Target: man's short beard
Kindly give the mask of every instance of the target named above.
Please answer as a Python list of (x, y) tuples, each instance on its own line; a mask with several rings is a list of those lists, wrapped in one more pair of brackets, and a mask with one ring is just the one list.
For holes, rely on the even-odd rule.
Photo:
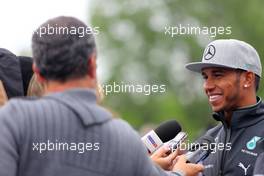
[(227, 100), (225, 101), (230, 102), (234, 102), (237, 104), (234, 104), (229, 107), (227, 107), (228, 109), (223, 110), (227, 112), (233, 111), (239, 108), (239, 105), (238, 105), (236, 100), (238, 100), (240, 96), (240, 83), (241, 73), (242, 73), (240, 70), (235, 73), (237, 73), (236, 75), (235, 86), (236, 90), (233, 92), (235, 92), (231, 97), (227, 97)]

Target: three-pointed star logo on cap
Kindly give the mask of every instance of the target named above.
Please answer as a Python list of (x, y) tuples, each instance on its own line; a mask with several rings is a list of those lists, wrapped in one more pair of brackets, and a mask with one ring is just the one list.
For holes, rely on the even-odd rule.
[(206, 50), (204, 55), (204, 59), (207, 60), (209, 60), (215, 55), (216, 51), (215, 47), (213, 45), (209, 45)]

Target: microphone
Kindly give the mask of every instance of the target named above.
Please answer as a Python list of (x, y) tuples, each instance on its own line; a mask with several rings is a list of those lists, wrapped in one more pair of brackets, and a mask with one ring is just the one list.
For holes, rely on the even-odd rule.
[(155, 129), (149, 132), (141, 138), (142, 142), (143, 142), (147, 149), (149, 154), (151, 154), (153, 153), (161, 146), (166, 142), (172, 139), (181, 131), (181, 127), (177, 121), (175, 120), (169, 120), (164, 122)]
[[(190, 151), (186, 153), (186, 158), (188, 163), (194, 163), (196, 164), (202, 161), (208, 157), (210, 153), (215, 149), (210, 147), (212, 146), (211, 144), (215, 142), (214, 138), (210, 136), (206, 135), (197, 140), (197, 144), (192, 147)], [(215, 145), (214, 146), (215, 148)]]
[(176, 136), (176, 137), (166, 143), (170, 149), (166, 154), (169, 155), (170, 153), (175, 151), (187, 137), (188, 135), (184, 132), (179, 132)]

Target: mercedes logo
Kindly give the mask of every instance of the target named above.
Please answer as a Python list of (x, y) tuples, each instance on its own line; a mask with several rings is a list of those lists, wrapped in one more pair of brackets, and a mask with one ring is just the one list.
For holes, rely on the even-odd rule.
[(215, 47), (213, 45), (209, 45), (206, 49), (204, 53), (206, 53), (204, 55), (204, 59), (207, 60), (209, 60), (215, 55), (216, 51)]

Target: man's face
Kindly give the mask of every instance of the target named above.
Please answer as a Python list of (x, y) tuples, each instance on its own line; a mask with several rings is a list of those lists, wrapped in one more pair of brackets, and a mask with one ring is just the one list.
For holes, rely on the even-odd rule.
[(204, 83), (203, 85), (205, 92), (208, 97), (209, 102), (214, 112), (224, 111), (228, 112), (238, 108), (242, 103), (243, 105), (241, 93), (240, 73), (236, 70), (232, 69), (221, 68), (215, 67), (217, 68), (206, 68), (202, 70), (202, 74), (204, 79)]

